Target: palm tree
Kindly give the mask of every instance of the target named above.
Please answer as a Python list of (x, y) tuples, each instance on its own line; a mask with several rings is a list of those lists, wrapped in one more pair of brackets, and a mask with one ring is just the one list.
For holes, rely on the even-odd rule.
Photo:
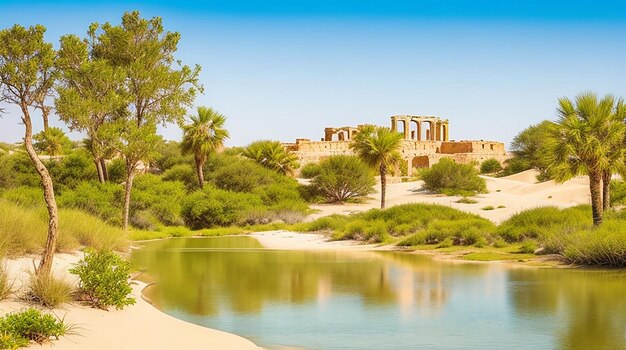
[(380, 174), (381, 184), (381, 209), (385, 209), (386, 183), (386, 176), (390, 168), (395, 167), (401, 159), (399, 151), (403, 136), (399, 133), (395, 132), (388, 128), (367, 125), (360, 127), (350, 146), (362, 160), (373, 168), (378, 168)]
[(282, 174), (292, 174), (294, 170), (298, 167), (297, 156), (285, 148), (277, 141), (262, 140), (254, 142), (249, 145), (243, 150), (242, 155), (253, 160), (264, 167), (274, 170)]
[(193, 154), (200, 188), (203, 188), (204, 180), (203, 167), (208, 156), (212, 153), (222, 148), (225, 139), (229, 137), (229, 133), (224, 127), (226, 117), (209, 107), (202, 106), (197, 108), (197, 116), (190, 116), (191, 124), (183, 126), (184, 137), (181, 144), (182, 154)]
[(560, 118), (550, 133), (550, 138), (547, 144), (547, 153), (550, 176), (559, 182), (563, 182), (575, 176), (584, 175), (589, 177), (593, 220), (594, 226), (602, 223), (604, 204), (603, 197), (608, 202), (610, 196), (608, 188), (611, 175), (614, 170), (619, 170), (624, 160), (624, 153), (621, 149), (626, 131), (624, 123), (624, 103), (609, 94), (600, 100), (595, 94), (588, 92), (577, 95), (573, 103), (569, 98), (560, 98), (557, 113)]
[(72, 143), (71, 141), (60, 128), (54, 127), (50, 127), (33, 136), (33, 140), (35, 141), (34, 146), (37, 151), (52, 157), (62, 156), (66, 150), (72, 149)]

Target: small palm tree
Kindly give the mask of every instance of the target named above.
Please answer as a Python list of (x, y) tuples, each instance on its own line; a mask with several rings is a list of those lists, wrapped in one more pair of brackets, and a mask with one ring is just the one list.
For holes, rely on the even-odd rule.
[[(625, 112), (623, 102), (608, 94), (600, 101), (595, 94), (587, 92), (577, 96), (573, 102), (568, 98), (560, 98), (557, 112), (559, 119), (555, 126), (550, 132), (550, 138), (547, 144), (548, 169), (550, 176), (560, 183), (575, 176), (588, 175), (590, 183), (590, 191), (594, 226), (602, 223), (604, 205), (603, 196), (609, 201), (608, 183), (613, 171), (620, 170), (624, 161), (624, 153), (621, 149), (626, 133), (624, 122)], [(606, 181), (606, 188), (602, 185)]]
[(264, 167), (274, 170), (282, 174), (292, 174), (297, 167), (298, 167), (297, 156), (284, 147), (277, 141), (261, 140), (252, 143), (243, 150), (242, 155), (253, 160)]
[(197, 116), (190, 116), (191, 124), (183, 126), (184, 135), (181, 144), (181, 149), (183, 154), (193, 154), (200, 188), (203, 187), (204, 181), (203, 166), (210, 154), (221, 149), (226, 138), (229, 138), (229, 133), (224, 127), (226, 117), (209, 107), (197, 107)]
[(34, 146), (37, 151), (53, 157), (61, 156), (68, 150), (72, 149), (72, 143), (71, 141), (60, 128), (54, 127), (49, 127), (49, 128), (33, 136), (34, 142), (35, 140)]
[(386, 185), (386, 176), (389, 170), (397, 166), (401, 160), (401, 156), (399, 152), (402, 140), (402, 135), (387, 128), (367, 125), (361, 127), (350, 145), (350, 146), (363, 161), (374, 168), (378, 168), (381, 181), (381, 209), (385, 209)]

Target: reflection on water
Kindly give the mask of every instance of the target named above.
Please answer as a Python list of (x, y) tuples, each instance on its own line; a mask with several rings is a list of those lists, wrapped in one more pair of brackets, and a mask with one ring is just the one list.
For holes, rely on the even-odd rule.
[(500, 265), (440, 263), (420, 255), (389, 252), (310, 252), (265, 250), (251, 237), (222, 237), (203, 239), (174, 239), (149, 243), (145, 248), (134, 252), (132, 262), (159, 282), (148, 291), (150, 299), (165, 312), (181, 319), (245, 336), (267, 348), (291, 347), (317, 349), (555, 349), (625, 349), (626, 276), (619, 272), (593, 271), (514, 269)]

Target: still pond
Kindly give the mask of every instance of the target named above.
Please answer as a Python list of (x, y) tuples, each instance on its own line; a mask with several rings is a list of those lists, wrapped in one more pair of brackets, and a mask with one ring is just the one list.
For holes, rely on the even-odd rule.
[(146, 294), (163, 312), (186, 321), (240, 335), (267, 349), (598, 349), (626, 349), (626, 273), (619, 270), (547, 269), (515, 268), (500, 264), (483, 264), (439, 262), (425, 256), (398, 252), (310, 251), (285, 251), (265, 249), (252, 237), (219, 237), (215, 238), (183, 238), (149, 242), (132, 254), (133, 264), (157, 283), (146, 289)]

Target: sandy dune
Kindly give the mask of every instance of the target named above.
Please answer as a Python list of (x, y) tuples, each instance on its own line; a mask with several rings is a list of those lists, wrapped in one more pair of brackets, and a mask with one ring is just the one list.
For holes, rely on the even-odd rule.
[[(563, 184), (557, 184), (553, 181), (536, 183), (537, 171), (529, 170), (509, 177), (499, 178), (485, 177), (489, 193), (472, 197), (479, 203), (471, 204), (455, 203), (460, 197), (450, 197), (425, 192), (420, 190), (422, 181), (387, 184), (387, 207), (395, 205), (411, 203), (426, 203), (447, 205), (457, 209), (476, 214), (498, 223), (523, 210), (543, 206), (549, 206), (566, 207), (589, 203), (588, 180), (584, 178), (576, 178), (568, 181)], [(317, 212), (307, 219), (311, 220), (334, 213), (348, 214), (380, 207), (380, 194), (378, 190), (372, 197), (363, 204), (325, 205), (316, 205), (312, 206)], [(487, 206), (494, 206), (495, 210), (482, 210)]]

